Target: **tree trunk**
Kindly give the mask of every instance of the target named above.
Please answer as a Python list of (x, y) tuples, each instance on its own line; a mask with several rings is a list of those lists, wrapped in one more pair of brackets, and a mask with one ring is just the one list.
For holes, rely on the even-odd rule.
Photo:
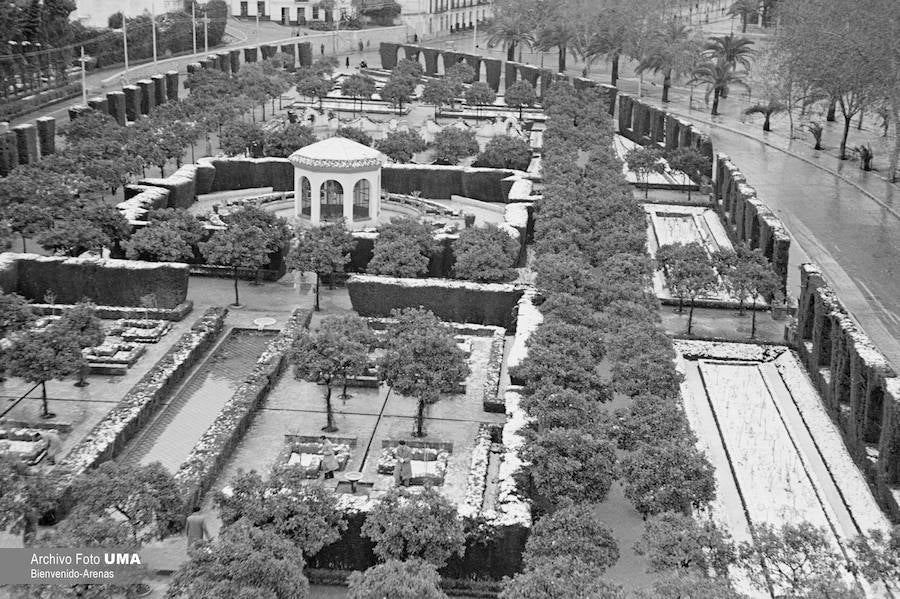
[(714, 99), (711, 111), (711, 115), (718, 115), (718, 107), (720, 95), (720, 92), (717, 88), (714, 92)]
[(842, 137), (840, 145), (839, 154), (839, 158), (842, 160), (846, 160), (846, 146), (852, 119), (852, 115), (848, 116), (844, 116), (844, 125)]
[(828, 107), (826, 115), (826, 121), (832, 122), (836, 121), (836, 110), (837, 98), (831, 98)]
[(558, 55), (558, 72), (565, 73), (566, 69), (567, 48), (566, 44), (560, 44), (558, 47), (559, 54)]
[(26, 239), (24, 235), (25, 234), (20, 233), (20, 234), (22, 238), (22, 252), (25, 253), (26, 253)]
[(233, 269), (234, 287), (235, 295), (235, 299), (234, 306), (240, 306), (239, 298), (238, 283), (238, 267), (234, 265)]
[(516, 42), (509, 42), (507, 48), (507, 61), (514, 62), (515, 58)]
[(895, 142), (891, 153), (889, 171), (889, 181), (896, 182), (897, 178), (898, 162), (900, 162), (900, 97), (895, 97), (891, 104), (892, 116), (895, 132)]
[(49, 413), (46, 387), (46, 381), (41, 381), (42, 393), (42, 412), (41, 417), (47, 419), (52, 418), (56, 415), (50, 412)]
[(669, 92), (671, 85), (671, 70), (668, 70), (664, 75), (662, 93), (662, 102), (667, 103), (669, 100)]
[(690, 301), (689, 314), (687, 329), (687, 334), (690, 335), (692, 328), (692, 321), (695, 303), (693, 296)]
[(747, 29), (748, 20), (748, 16), (749, 15), (746, 14), (742, 15), (742, 33), (746, 33)]
[(862, 130), (864, 114), (864, 110), (861, 110), (860, 112), (858, 121), (857, 126), (857, 130)]
[(261, 117), (262, 121), (265, 121), (266, 119), (265, 108), (265, 103), (264, 101), (261, 105), (261, 113), (262, 111)]
[(619, 63), (620, 57), (618, 52), (613, 52), (611, 56), (611, 85), (616, 87), (619, 74)]
[(771, 126), (770, 124), (771, 114), (766, 112), (764, 116), (763, 131), (767, 132), (771, 131)]
[(342, 391), (340, 397), (344, 400), (348, 399), (353, 396), (347, 393), (348, 383), (348, 376), (345, 374), (343, 378)]
[(416, 419), (416, 437), (425, 437), (424, 427), (424, 423), (425, 401), (421, 397), (418, 401)]
[(334, 424), (334, 418), (331, 400), (332, 389), (331, 386), (331, 381), (329, 380), (326, 385), (326, 394), (325, 398), (326, 402), (326, 426), (320, 429), (325, 432), (335, 432), (339, 429)]
[(318, 273), (316, 273), (315, 302), (315, 310), (318, 311), (320, 310), (319, 298), (320, 284), (320, 277)]
[(751, 312), (751, 333), (750, 337), (751, 339), (755, 338), (756, 330), (756, 297), (755, 294), (752, 301)]

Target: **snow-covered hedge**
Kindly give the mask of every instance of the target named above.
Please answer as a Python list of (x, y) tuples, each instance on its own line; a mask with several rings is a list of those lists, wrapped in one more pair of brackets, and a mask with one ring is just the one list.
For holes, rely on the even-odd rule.
[(222, 329), (227, 309), (214, 307), (207, 310), (193, 325), (159, 360), (66, 456), (56, 467), (54, 474), (59, 475), (62, 489), (66, 490), (77, 477), (85, 471), (117, 456), (131, 439), (148, 423), (193, 366), (211, 347)]
[(280, 333), (268, 345), (258, 359), (254, 369), (224, 406), (215, 420), (195, 445), (177, 473), (176, 478), (187, 506), (197, 502), (209, 488), (250, 425), (254, 413), (277, 381), (287, 364), (287, 353), (302, 329), (308, 327), (312, 313), (298, 308), (292, 314)]

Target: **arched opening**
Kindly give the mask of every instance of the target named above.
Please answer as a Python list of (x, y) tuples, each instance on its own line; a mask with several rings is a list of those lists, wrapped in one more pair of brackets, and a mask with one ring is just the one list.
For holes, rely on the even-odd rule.
[(361, 179), (355, 184), (353, 192), (353, 220), (367, 219), (369, 215), (370, 197), (370, 186), (369, 181), (365, 179)]
[(866, 411), (866, 422), (864, 438), (864, 442), (871, 445), (878, 445), (880, 441), (883, 417), (883, 403), (884, 393), (881, 385), (876, 385), (872, 390), (868, 403)]
[(311, 219), (311, 184), (308, 178), (303, 175), (300, 180), (301, 194), (300, 215)]
[(320, 219), (324, 221), (331, 220), (340, 220), (343, 216), (343, 187), (338, 181), (332, 180), (328, 180), (321, 186), (320, 193)]

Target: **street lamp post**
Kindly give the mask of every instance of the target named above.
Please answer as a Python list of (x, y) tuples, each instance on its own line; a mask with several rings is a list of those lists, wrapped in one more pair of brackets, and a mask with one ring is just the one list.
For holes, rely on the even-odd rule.
[(81, 75), (82, 93), (82, 104), (87, 107), (87, 98), (86, 75), (86, 62), (87, 58), (84, 52), (84, 49), (82, 45), (80, 52)]
[(208, 27), (210, 19), (206, 13), (204, 13), (203, 21), (204, 25), (204, 52), (208, 54)]
[(155, 7), (155, 2), (151, 2), (151, 23), (152, 35), (153, 57), (153, 63), (156, 64), (157, 62), (157, 41), (156, 30)]
[(193, 0), (191, 0), (191, 7), (192, 29), (192, 36), (193, 54), (197, 54), (197, 34), (196, 27), (197, 29), (196, 10), (196, 2)]
[(124, 62), (125, 69), (123, 75), (127, 83), (127, 79), (129, 67), (128, 45), (127, 38), (127, 20), (123, 12), (122, 22), (123, 36)]

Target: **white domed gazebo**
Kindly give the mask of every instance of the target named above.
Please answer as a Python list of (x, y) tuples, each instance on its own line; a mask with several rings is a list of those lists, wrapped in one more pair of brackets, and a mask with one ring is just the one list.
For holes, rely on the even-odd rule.
[(381, 167), (384, 161), (383, 155), (375, 149), (342, 137), (332, 137), (303, 147), (288, 158), (295, 168), (295, 216), (309, 220), (313, 225), (345, 219), (348, 226), (357, 223), (373, 224), (377, 219), (380, 208), (381, 178)]

